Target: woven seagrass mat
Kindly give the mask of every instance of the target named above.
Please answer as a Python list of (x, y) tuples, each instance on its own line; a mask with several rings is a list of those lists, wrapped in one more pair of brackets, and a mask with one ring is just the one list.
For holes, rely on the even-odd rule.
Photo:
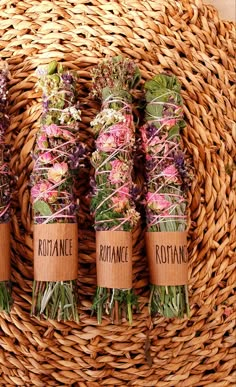
[[(12, 152), (11, 168), (18, 181), (13, 203), (14, 211), (12, 230), (12, 271), (14, 306), (10, 315), (0, 314), (0, 386), (65, 386), (86, 387), (115, 386), (198, 387), (222, 387), (235, 385), (235, 361), (234, 342), (235, 314), (233, 308), (235, 300), (234, 288), (235, 277), (235, 189), (236, 173), (234, 163), (236, 134), (233, 128), (234, 78), (235, 73), (234, 48), (234, 24), (220, 20), (217, 12), (213, 7), (203, 5), (201, 0), (121, 1), (94, 0), (90, 2), (83, 0), (0, 0), (0, 56), (8, 61), (12, 76), (10, 83), (10, 106), (11, 124), (7, 136)], [(132, 328), (125, 322), (117, 326), (104, 319), (101, 327), (97, 325), (96, 318), (90, 316), (90, 308), (96, 282), (94, 234), (88, 208), (88, 175), (92, 171), (81, 171), (79, 194), (81, 202), (80, 219), (79, 288), (80, 304), (80, 324), (37, 320), (29, 316), (32, 285), (32, 220), (29, 179), (32, 168), (31, 152), (39, 125), (41, 106), (40, 94), (35, 90), (35, 70), (38, 65), (57, 59), (80, 74), (79, 89), (82, 113), (81, 138), (92, 151), (93, 143), (89, 129), (89, 123), (99, 109), (88, 95), (91, 82), (90, 69), (103, 58), (121, 54), (135, 60), (141, 69), (143, 82), (158, 72), (173, 72), (183, 84), (184, 111), (187, 125), (184, 131), (186, 154), (195, 171), (189, 196), (189, 288), (191, 311), (191, 319), (171, 320), (160, 318), (150, 319), (147, 308), (148, 294), (148, 276), (144, 251), (143, 230), (140, 226), (134, 233), (134, 287), (140, 298), (140, 314), (135, 314)]]

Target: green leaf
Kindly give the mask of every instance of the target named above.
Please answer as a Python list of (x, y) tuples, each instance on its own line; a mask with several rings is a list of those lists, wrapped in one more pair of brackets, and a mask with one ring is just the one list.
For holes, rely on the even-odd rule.
[(136, 66), (134, 75), (132, 81), (131, 79), (131, 83), (130, 88), (133, 89), (138, 85), (141, 79), (141, 74), (139, 69), (138, 66)]
[(40, 215), (44, 216), (48, 216), (52, 215), (52, 212), (49, 205), (45, 202), (41, 200), (36, 201), (33, 205), (33, 207), (34, 211), (40, 213)]
[(180, 129), (184, 128), (185, 126), (186, 128), (186, 122), (184, 120), (180, 120), (178, 124), (179, 124)]
[[(111, 88), (107, 86), (103, 88), (102, 93), (102, 99), (105, 100), (112, 95), (115, 99), (116, 97), (118, 98), (126, 100), (129, 102), (133, 101), (132, 100), (132, 98), (130, 94), (126, 91), (119, 88)], [(114, 109), (115, 110), (119, 110), (120, 106), (120, 103), (118, 102), (114, 103), (110, 103), (109, 107)]]
[(45, 123), (46, 126), (47, 124), (47, 126), (51, 124), (52, 123), (53, 123), (52, 117), (49, 115), (47, 116), (46, 117), (46, 118), (43, 123)]
[(59, 78), (58, 74), (54, 74), (50, 76), (52, 77), (51, 78), (57, 86), (59, 86), (60, 80), (60, 76)]
[(157, 117), (162, 117), (163, 107), (163, 105), (159, 104), (155, 104), (149, 103), (151, 104), (147, 104), (146, 111), (146, 116), (148, 120), (149, 116), (151, 120)]
[(174, 125), (176, 126), (173, 126), (170, 130), (168, 134), (168, 139), (176, 136), (179, 136), (179, 129), (178, 125)]
[(64, 69), (61, 63), (58, 63), (57, 68), (58, 73), (63, 73)]
[(59, 93), (56, 97), (55, 95), (54, 101), (54, 105), (56, 109), (63, 109), (65, 105), (66, 96), (65, 92), (60, 91), (60, 95)]
[(144, 86), (144, 87), (146, 91), (146, 98), (147, 102), (150, 102), (153, 98), (157, 98), (160, 97), (160, 101), (165, 102), (170, 98), (171, 94), (175, 100), (177, 100), (181, 99), (181, 98), (179, 94), (181, 89), (181, 86), (178, 80), (175, 76), (170, 76), (161, 74), (157, 74), (152, 80), (146, 82)]
[(51, 75), (55, 73), (57, 69), (57, 61), (53, 61), (49, 63), (48, 68), (48, 74)]

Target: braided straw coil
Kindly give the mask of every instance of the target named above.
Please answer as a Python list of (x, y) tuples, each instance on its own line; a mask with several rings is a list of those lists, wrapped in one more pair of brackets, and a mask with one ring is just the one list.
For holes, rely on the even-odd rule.
[[(0, 56), (8, 61), (11, 77), (9, 93), (11, 124), (6, 137), (12, 151), (11, 168), (17, 178), (13, 201), (14, 212), (12, 224), (12, 272), (14, 304), (10, 315), (0, 314), (0, 386), (64, 386), (87, 387), (115, 386), (172, 387), (223, 387), (235, 385), (235, 368), (234, 335), (235, 321), (234, 302), (236, 227), (235, 209), (236, 205), (235, 190), (236, 172), (234, 163), (236, 134), (233, 126), (234, 82), (234, 24), (220, 20), (217, 11), (211, 6), (203, 5), (202, 0), (161, 0), (157, 1), (99, 0), (88, 1), (82, 0), (0, 0)], [(183, 87), (184, 111), (187, 124), (183, 137), (187, 158), (194, 168), (195, 174), (189, 194), (189, 287), (191, 319), (179, 319), (149, 318), (147, 305), (149, 292), (147, 267), (144, 249), (143, 227), (139, 226), (133, 234), (133, 282), (136, 293), (140, 295), (140, 313), (135, 315), (131, 328), (126, 321), (117, 326), (104, 319), (102, 325), (98, 327), (95, 316), (89, 314), (96, 283), (95, 256), (95, 237), (89, 212), (88, 177), (92, 170), (81, 170), (78, 192), (80, 198), (79, 265), (80, 324), (70, 322), (40, 321), (30, 316), (33, 269), (32, 218), (29, 179), (32, 168), (31, 152), (39, 125), (41, 110), (41, 95), (35, 88), (37, 66), (55, 60), (78, 72), (80, 78), (78, 87), (82, 111), (81, 140), (86, 142), (89, 151), (93, 151), (93, 141), (88, 124), (100, 108), (89, 96), (91, 81), (90, 71), (102, 58), (118, 54), (134, 59), (141, 69), (143, 82), (159, 72), (171, 72), (177, 76)], [(141, 177), (137, 176), (138, 183), (142, 183)]]

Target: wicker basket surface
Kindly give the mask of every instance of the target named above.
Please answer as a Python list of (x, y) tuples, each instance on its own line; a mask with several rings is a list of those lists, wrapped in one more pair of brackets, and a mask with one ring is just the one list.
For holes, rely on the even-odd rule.
[[(90, 2), (83, 0), (0, 0), (0, 56), (8, 61), (11, 73), (10, 90), (10, 106), (11, 124), (7, 136), (12, 152), (11, 168), (18, 181), (13, 201), (14, 211), (12, 226), (12, 272), (14, 305), (10, 315), (0, 314), (0, 386), (65, 386), (88, 387), (115, 386), (196, 387), (223, 387), (235, 385), (235, 366), (234, 335), (235, 321), (234, 302), (236, 227), (235, 209), (236, 205), (235, 189), (236, 173), (234, 164), (236, 132), (233, 127), (234, 101), (234, 24), (220, 20), (217, 12), (213, 7), (203, 5), (201, 0), (117, 1), (95, 0)], [(134, 231), (134, 286), (140, 297), (140, 313), (136, 314), (131, 328), (125, 321), (117, 327), (104, 320), (102, 326), (97, 325), (96, 318), (90, 316), (90, 306), (96, 283), (95, 256), (95, 240), (87, 195), (89, 190), (88, 175), (91, 171), (81, 171), (79, 194), (81, 202), (79, 263), (80, 324), (38, 320), (29, 316), (33, 276), (32, 225), (29, 178), (32, 167), (31, 152), (39, 125), (41, 106), (40, 94), (35, 89), (35, 70), (38, 65), (57, 59), (80, 74), (79, 91), (83, 121), (81, 125), (81, 139), (87, 143), (88, 149), (92, 150), (93, 144), (89, 123), (98, 110), (98, 105), (88, 96), (91, 83), (90, 69), (103, 58), (119, 54), (132, 58), (140, 65), (143, 82), (158, 72), (169, 71), (177, 75), (183, 86), (184, 110), (187, 126), (184, 131), (186, 153), (195, 170), (195, 174), (189, 195), (189, 288), (192, 317), (188, 320), (150, 319), (147, 306), (148, 296), (148, 276), (144, 251), (143, 226)]]

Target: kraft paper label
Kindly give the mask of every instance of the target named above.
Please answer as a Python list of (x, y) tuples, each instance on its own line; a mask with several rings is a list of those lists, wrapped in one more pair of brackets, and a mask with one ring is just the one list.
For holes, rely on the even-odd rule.
[(0, 281), (8, 281), (10, 278), (11, 273), (10, 272), (10, 223), (2, 223), (4, 224), (0, 224)]
[(155, 285), (172, 286), (183, 285), (188, 283), (188, 269), (187, 246), (187, 232), (147, 232), (145, 235), (147, 256), (149, 265), (150, 277), (150, 282)]
[(78, 272), (78, 231), (76, 222), (72, 224), (66, 223), (57, 223), (53, 224), (46, 224), (34, 225), (34, 279), (38, 281), (46, 281), (51, 282), (73, 280), (77, 278)]
[(97, 275), (97, 282), (98, 286), (103, 287), (121, 289), (128, 289), (132, 288), (132, 235), (130, 232), (116, 231), (96, 231), (96, 253)]

